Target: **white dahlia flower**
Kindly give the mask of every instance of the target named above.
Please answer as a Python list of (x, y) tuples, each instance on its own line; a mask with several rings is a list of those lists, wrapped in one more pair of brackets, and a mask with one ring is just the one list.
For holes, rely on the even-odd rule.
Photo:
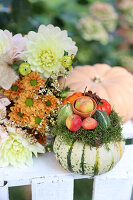
[(7, 63), (12, 64), (14, 59), (21, 59), (22, 53), (23, 55), (23, 49), (24, 51), (26, 41), (26, 37), (22, 37), (22, 35), (21, 34), (17, 34), (13, 36), (12, 33), (7, 30), (4, 30), (4, 31), (0, 29), (0, 61), (3, 61)]
[(7, 138), (8, 136), (8, 134), (4, 127), (0, 125), (0, 143), (2, 139), (3, 140)]
[(77, 49), (77, 48), (71, 38), (69, 37), (68, 36), (66, 31), (61, 31), (59, 27), (55, 27), (52, 25), (44, 26), (46, 25), (41, 25), (39, 28), (37, 33), (32, 31), (28, 33), (27, 38), (25, 56), (25, 60), (31, 65), (31, 69), (40, 73), (44, 78), (48, 78), (52, 73), (52, 72), (57, 73), (62, 70), (63, 66), (61, 65), (61, 61), (66, 51), (69, 55), (67, 56), (76, 55)]
[(11, 102), (7, 99), (9, 98), (1, 98), (0, 96), (0, 120), (4, 119), (6, 116), (6, 106), (10, 105)]
[(22, 35), (21, 34), (17, 34), (13, 36), (12, 37), (12, 33), (7, 30), (4, 30), (4, 31), (0, 29), (0, 86), (5, 89), (8, 90), (15, 81), (17, 80), (18, 76), (17, 76), (15, 71), (10, 67), (10, 64), (12, 64), (14, 60), (20, 60), (23, 56), (23, 51), (25, 47), (26, 37), (22, 37)]
[[(27, 138), (24, 138), (24, 136), (22, 133), (22, 129), (13, 127), (6, 127), (8, 135), (8, 137), (5, 133), (5, 137), (1, 133), (0, 148), (0, 167), (11, 165), (15, 167), (20, 167), (26, 164), (30, 166), (32, 165), (32, 152), (36, 157), (37, 155), (37, 153), (44, 153), (44, 147), (40, 144), (37, 142), (33, 144), (29, 142)], [(4, 139), (1, 138), (3, 137), (5, 138)]]

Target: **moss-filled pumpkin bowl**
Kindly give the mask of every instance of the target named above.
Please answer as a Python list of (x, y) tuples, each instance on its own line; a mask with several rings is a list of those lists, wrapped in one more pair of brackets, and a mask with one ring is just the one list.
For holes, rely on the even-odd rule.
[[(83, 118), (79, 116), (75, 116), (73, 113), (72, 104), (63, 105), (60, 109), (58, 115), (57, 123), (52, 130), (55, 137), (53, 148), (56, 158), (59, 163), (65, 170), (76, 173), (81, 174), (85, 174), (91, 176), (105, 173), (112, 169), (119, 161), (123, 154), (125, 146), (125, 141), (122, 134), (121, 119), (115, 111), (111, 109), (110, 103), (105, 100), (101, 99), (95, 94), (89, 92), (85, 95), (90, 95), (91, 93), (91, 98), (94, 98), (97, 105), (96, 112), (91, 117)], [(95, 125), (91, 124), (95, 122)], [(81, 125), (78, 124), (81, 123)]]
[(124, 141), (118, 142), (112, 142), (108, 143), (108, 147), (107, 149), (105, 145), (100, 146), (99, 148), (93, 147), (89, 145), (82, 142), (75, 141), (75, 142), (71, 144), (67, 144), (62, 136), (57, 136), (54, 143), (54, 151), (56, 158), (60, 164), (65, 170), (79, 174), (85, 175), (84, 174), (91, 176), (95, 175), (102, 174), (109, 171), (110, 170), (118, 163), (122, 156), (124, 151), (125, 143)]

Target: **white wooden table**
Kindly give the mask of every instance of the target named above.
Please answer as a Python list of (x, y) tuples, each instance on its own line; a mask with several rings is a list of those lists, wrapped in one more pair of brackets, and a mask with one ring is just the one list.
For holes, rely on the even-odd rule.
[[(67, 172), (61, 168), (55, 159), (53, 153), (47, 153), (34, 159), (34, 163), (33, 167), (16, 168), (10, 167), (0, 169), (0, 200), (8, 200), (9, 198), (8, 192), (8, 188), (13, 186), (30, 185), (32, 186), (32, 200), (73, 200), (74, 179), (90, 178), (92, 177), (86, 176), (73, 174)], [(123, 156), (119, 163), (109, 172), (105, 174), (94, 177), (93, 196), (93, 200), (133, 200), (132, 192), (133, 182), (133, 145), (127, 145)], [(127, 122), (124, 126), (123, 133), (127, 138), (133, 138), (133, 125), (131, 122)]]

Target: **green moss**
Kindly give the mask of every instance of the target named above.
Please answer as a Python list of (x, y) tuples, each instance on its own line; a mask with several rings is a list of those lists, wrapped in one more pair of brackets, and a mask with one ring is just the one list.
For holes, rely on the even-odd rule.
[(107, 148), (107, 145), (108, 143), (116, 141), (117, 142), (124, 140), (122, 135), (121, 120), (121, 119), (113, 109), (112, 111), (109, 117), (110, 117), (111, 125), (107, 128), (100, 127), (100, 125), (97, 126), (96, 129), (92, 130), (86, 130), (82, 128), (75, 132), (71, 132), (71, 131), (67, 129), (67, 127), (63, 125), (59, 126), (58, 125), (54, 126), (53, 131), (53, 132), (55, 135), (56, 136), (62, 136), (66, 142), (67, 143), (69, 144), (76, 141), (77, 140), (87, 144), (93, 147), (98, 147), (103, 144), (105, 144)]

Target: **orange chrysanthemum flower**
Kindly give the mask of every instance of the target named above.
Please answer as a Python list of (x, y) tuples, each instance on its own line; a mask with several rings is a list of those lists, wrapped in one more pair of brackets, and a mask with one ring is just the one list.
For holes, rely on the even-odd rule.
[(19, 78), (19, 80), (15, 82), (9, 90), (4, 90), (4, 95), (6, 96), (11, 100), (12, 100), (18, 97), (21, 91), (21, 87), (20, 89), (21, 84), (21, 80)]
[(44, 133), (47, 121), (48, 120), (44, 117), (43, 113), (38, 114), (40, 115), (33, 115), (30, 117), (30, 121), (29, 126), (32, 128), (34, 128), (38, 131), (42, 133)]
[(22, 109), (16, 105), (10, 108), (11, 110), (11, 112), (9, 114), (10, 120), (15, 122), (20, 125), (22, 125), (22, 126), (30, 123), (30, 118), (20, 110)]
[(45, 80), (41, 78), (39, 74), (36, 72), (31, 72), (30, 74), (24, 77), (23, 78), (21, 83), (21, 87), (25, 89), (26, 90), (39, 90), (41, 85), (41, 84), (45, 82)]
[(34, 94), (32, 91), (25, 91), (21, 93), (20, 93), (19, 97), (17, 101), (18, 104), (21, 109), (21, 111), (29, 116), (31, 115), (35, 115), (41, 112), (44, 112), (45, 108), (45, 106), (40, 99), (35, 99)]
[(34, 99), (34, 94), (32, 92), (28, 91), (23, 91), (25, 92), (20, 93), (19, 97), (17, 101), (18, 104), (21, 109), (22, 112), (28, 115), (30, 115), (34, 113), (36, 108), (37, 108), (38, 104), (37, 106), (37, 102), (35, 98)]
[(52, 94), (47, 94), (44, 96), (44, 100), (46, 108), (45, 108), (48, 115), (54, 108), (55, 110), (58, 106), (58, 99), (51, 93)]

